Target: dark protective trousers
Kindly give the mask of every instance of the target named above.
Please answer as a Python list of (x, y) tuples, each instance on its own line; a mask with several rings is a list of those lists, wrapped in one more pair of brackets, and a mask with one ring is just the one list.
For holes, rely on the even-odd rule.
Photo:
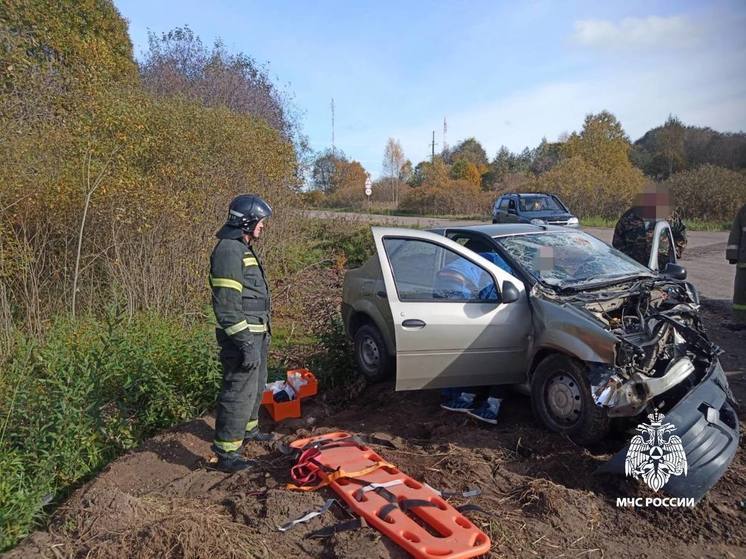
[(743, 324), (746, 324), (746, 263), (739, 263), (736, 272), (734, 285), (733, 306), (733, 317), (735, 322)]
[(258, 425), (258, 412), (267, 379), (267, 358), (270, 335), (263, 333), (253, 335), (254, 343), (260, 350), (260, 366), (246, 370), (241, 367), (243, 357), (239, 347), (221, 330), (216, 330), (216, 335), (220, 348), (219, 356), (223, 371), (222, 387), (218, 397), (216, 413), (215, 445), (226, 451), (237, 450), (243, 441), (245, 432)]

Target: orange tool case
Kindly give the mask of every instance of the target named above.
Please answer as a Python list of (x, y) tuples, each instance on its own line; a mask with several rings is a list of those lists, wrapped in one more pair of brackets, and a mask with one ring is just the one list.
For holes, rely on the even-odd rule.
[(262, 395), (261, 403), (270, 415), (274, 421), (278, 422), (285, 419), (301, 417), (301, 399), (316, 395), (318, 390), (318, 384), (317, 380), (312, 372), (306, 369), (295, 369), (286, 371), (288, 380), (295, 374), (299, 374), (306, 383), (297, 390), (295, 399), (284, 402), (275, 402), (271, 390), (265, 390)]
[(302, 478), (309, 473), (318, 475), (306, 476), (321, 481), (313, 486), (289, 486), (294, 489), (309, 490), (328, 485), (338, 494), (353, 511), (365, 519), (366, 523), (380, 531), (416, 558), (425, 559), (441, 558), (460, 559), (476, 557), (489, 551), (491, 543), (487, 535), (440, 496), (436, 491), (406, 475), (365, 445), (355, 440), (351, 434), (342, 431), (294, 441), (290, 446), (301, 452), (298, 463), (292, 471), (294, 479)]

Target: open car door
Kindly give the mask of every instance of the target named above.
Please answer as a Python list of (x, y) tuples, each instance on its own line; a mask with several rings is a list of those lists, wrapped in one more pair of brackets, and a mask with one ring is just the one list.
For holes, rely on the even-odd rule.
[[(374, 227), (372, 229), (394, 325), (397, 369), (396, 390), (519, 383), (525, 381), (526, 367), (525, 359), (531, 326), (531, 316), (523, 283), (476, 253), (442, 236), (429, 232), (407, 229)], [(518, 291), (518, 300), (508, 303), (503, 301), (502, 293), (505, 282), (511, 282)]]

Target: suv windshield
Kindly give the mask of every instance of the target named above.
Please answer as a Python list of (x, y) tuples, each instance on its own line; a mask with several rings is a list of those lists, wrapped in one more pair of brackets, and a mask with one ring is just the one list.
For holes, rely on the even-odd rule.
[(552, 196), (521, 196), (519, 199), (519, 208), (521, 212), (555, 211), (559, 211), (563, 212), (565, 211)]
[(627, 256), (592, 236), (579, 231), (559, 231), (504, 237), (494, 239), (536, 279), (550, 285), (559, 286), (568, 286), (580, 283), (602, 283), (609, 280), (642, 275), (652, 275), (651, 271)]

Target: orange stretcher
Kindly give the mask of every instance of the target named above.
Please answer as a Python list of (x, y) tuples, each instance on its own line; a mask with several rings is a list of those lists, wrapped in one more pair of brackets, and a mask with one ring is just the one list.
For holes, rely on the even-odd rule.
[(426, 559), (441, 558), (453, 559), (472, 558), (488, 552), (491, 544), (489, 537), (440, 496), (435, 490), (403, 473), (349, 433), (336, 432), (294, 441), (289, 445), (300, 453), (298, 461), (291, 471), (291, 477), (300, 485), (289, 485), (290, 489), (311, 490), (328, 485), (340, 496), (353, 511), (365, 519), (366, 523), (380, 531), (416, 558)]

